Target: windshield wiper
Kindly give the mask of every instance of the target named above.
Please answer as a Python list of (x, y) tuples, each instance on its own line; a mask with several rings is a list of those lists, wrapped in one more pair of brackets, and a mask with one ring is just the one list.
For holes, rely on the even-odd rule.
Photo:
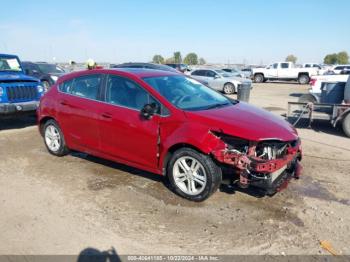
[(219, 108), (225, 106), (230, 105), (230, 103), (219, 103), (211, 105), (207, 107), (206, 106), (206, 110), (217, 108)]

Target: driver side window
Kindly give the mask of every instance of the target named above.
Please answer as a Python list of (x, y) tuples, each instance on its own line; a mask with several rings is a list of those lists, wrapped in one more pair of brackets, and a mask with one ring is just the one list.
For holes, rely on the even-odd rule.
[(146, 104), (150, 104), (155, 103), (158, 109), (156, 113), (161, 115), (162, 109), (162, 105), (155, 99), (145, 90), (133, 81), (126, 78), (114, 75), (109, 75), (107, 80), (106, 97), (106, 102), (115, 105), (137, 110), (140, 111)]

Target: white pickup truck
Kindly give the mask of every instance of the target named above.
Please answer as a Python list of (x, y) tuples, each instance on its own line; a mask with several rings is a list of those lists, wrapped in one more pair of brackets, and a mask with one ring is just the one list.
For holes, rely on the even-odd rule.
[(267, 80), (297, 80), (301, 84), (308, 84), (310, 80), (311, 76), (318, 75), (318, 68), (297, 68), (293, 63), (289, 62), (277, 62), (279, 63), (274, 63), (264, 68), (253, 68), (253, 80), (257, 83), (261, 83)]
[(331, 83), (340, 82), (347, 82), (350, 74), (349, 75), (349, 71), (347, 74), (343, 74), (325, 75), (313, 76), (310, 81), (310, 86), (309, 93), (304, 95), (300, 96), (298, 102), (310, 102), (315, 103), (320, 102), (321, 95), (322, 91), (322, 84), (326, 82), (333, 82)]

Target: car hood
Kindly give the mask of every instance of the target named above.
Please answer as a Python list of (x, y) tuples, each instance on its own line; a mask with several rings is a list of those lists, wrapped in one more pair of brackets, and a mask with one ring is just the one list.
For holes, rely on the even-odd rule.
[(0, 72), (0, 82), (16, 82), (20, 81), (22, 82), (26, 81), (31, 82), (40, 82), (40, 80), (36, 78), (26, 75), (20, 72)]
[(286, 121), (278, 117), (267, 111), (243, 102), (240, 102), (234, 105), (216, 109), (197, 111), (186, 111), (186, 115), (191, 122), (196, 122), (202, 124), (208, 125), (209, 129), (218, 130), (226, 134), (252, 141), (258, 141), (271, 139), (285, 141), (292, 141), (298, 138), (297, 132), (293, 126)]

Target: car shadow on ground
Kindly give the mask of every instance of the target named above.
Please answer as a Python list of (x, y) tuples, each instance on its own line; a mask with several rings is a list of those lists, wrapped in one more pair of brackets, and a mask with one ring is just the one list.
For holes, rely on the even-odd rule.
[[(295, 127), (299, 129), (310, 129), (318, 133), (323, 133), (336, 136), (345, 137), (346, 139), (346, 136), (342, 129), (341, 125), (338, 124), (336, 127), (333, 127), (329, 120), (323, 120), (317, 119), (319, 120), (314, 120), (311, 124), (311, 126), (309, 126), (309, 121), (306, 119), (300, 119), (300, 120), (296, 125)], [(296, 121), (296, 118), (290, 118), (288, 122), (292, 124)]]
[(149, 172), (139, 169), (126, 165), (97, 157), (83, 153), (77, 152), (73, 152), (70, 154), (74, 157), (80, 158), (91, 162), (111, 168), (116, 169), (120, 171), (125, 172), (155, 181), (156, 182), (161, 182), (166, 183), (166, 179), (162, 176)]
[(0, 131), (4, 130), (17, 129), (25, 128), (31, 126), (36, 125), (36, 123), (37, 119), (35, 114), (30, 114), (32, 115), (21, 115), (9, 117), (5, 117), (5, 118), (0, 116)]
[(264, 191), (260, 189), (255, 187), (241, 188), (238, 186), (234, 184), (230, 185), (226, 184), (222, 184), (219, 189), (220, 191), (228, 194), (236, 194), (236, 192), (238, 192), (257, 198), (261, 198), (269, 196)]
[(294, 97), (300, 97), (305, 94), (307, 93), (292, 93), (290, 94), (289, 95), (289, 96)]
[(101, 251), (95, 248), (93, 248), (89, 247), (81, 251), (78, 257), (77, 262), (120, 262), (121, 260), (114, 247), (110, 249), (105, 251)]
[[(162, 176), (154, 173), (149, 172), (126, 165), (100, 158), (90, 155), (84, 153), (76, 152), (72, 152), (71, 156), (86, 160), (94, 163), (120, 171), (128, 173), (131, 175), (134, 175), (151, 180), (155, 182), (162, 183), (166, 189), (171, 194), (175, 194), (171, 189), (169, 180), (166, 176)], [(229, 194), (234, 194), (238, 192), (252, 196), (257, 198), (261, 198), (266, 196), (265, 192), (257, 188), (252, 187), (245, 189), (239, 187), (235, 185), (230, 185), (223, 183), (220, 186), (220, 191)], [(227, 175), (225, 170), (224, 179), (225, 180), (227, 179)]]

